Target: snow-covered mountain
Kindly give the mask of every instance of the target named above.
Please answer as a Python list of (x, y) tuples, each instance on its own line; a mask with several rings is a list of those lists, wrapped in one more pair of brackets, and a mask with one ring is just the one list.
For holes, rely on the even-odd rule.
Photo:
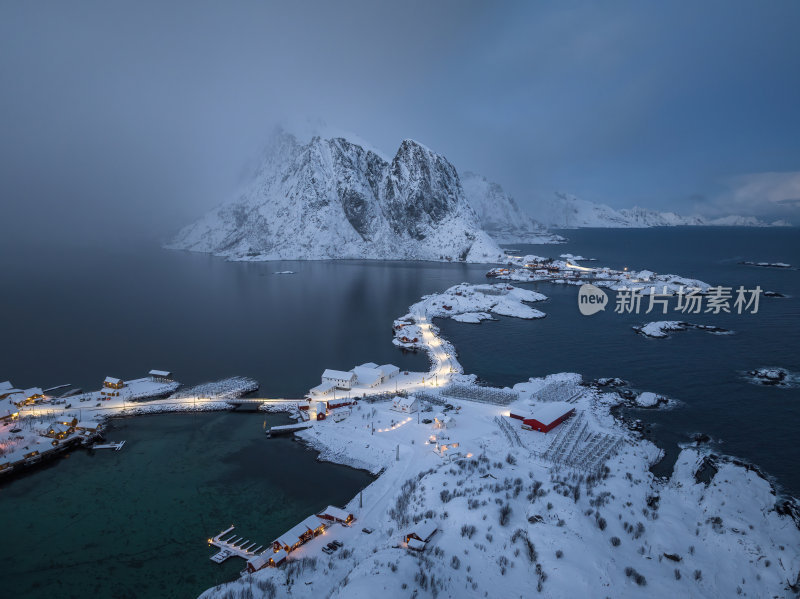
[(505, 192), (501, 186), (476, 173), (467, 171), (461, 173), (460, 177), (467, 201), (476, 213), (482, 227), (499, 243), (554, 243), (564, 239), (548, 232), (544, 225), (534, 219), (519, 207), (515, 200)]
[(565, 193), (556, 193), (555, 198), (541, 207), (537, 213), (549, 226), (559, 228), (580, 228), (587, 227), (610, 228), (641, 228), (663, 226), (748, 226), (752, 227), (789, 226), (785, 221), (766, 222), (751, 216), (732, 215), (713, 219), (700, 216), (682, 216), (672, 212), (660, 212), (639, 207), (616, 210), (607, 205), (584, 200)]
[(213, 210), (196, 222), (184, 228), (167, 247), (217, 254), (236, 260), (317, 259), (350, 258), (389, 259), (454, 260), (473, 262), (494, 262), (503, 254), (493, 239), (481, 229), (475, 213), (467, 202), (456, 169), (444, 158), (414, 140), (403, 141), (395, 156), (389, 162), (375, 152), (341, 138), (324, 139), (316, 135), (306, 144), (287, 132), (280, 132), (267, 151), (253, 179), (237, 197)]

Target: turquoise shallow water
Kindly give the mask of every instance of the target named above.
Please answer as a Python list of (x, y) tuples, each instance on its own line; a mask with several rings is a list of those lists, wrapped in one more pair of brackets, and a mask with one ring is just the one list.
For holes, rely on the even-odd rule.
[[(115, 421), (108, 438), (128, 441), (122, 451), (75, 451), (42, 469), (0, 485), (0, 505), (5, 540), (0, 547), (5, 573), (0, 596), (31, 599), (50, 597), (156, 598), (193, 597), (209, 587), (235, 577), (245, 562), (233, 558), (218, 566), (208, 559), (216, 551), (204, 541), (234, 523), (242, 536), (266, 544), (306, 516), (330, 503), (342, 506), (373, 479), (368, 473), (317, 461), (315, 453), (288, 438), (267, 439), (263, 431), (264, 416), (252, 413), (155, 414)], [(267, 416), (270, 425), (289, 422), (285, 416)]]

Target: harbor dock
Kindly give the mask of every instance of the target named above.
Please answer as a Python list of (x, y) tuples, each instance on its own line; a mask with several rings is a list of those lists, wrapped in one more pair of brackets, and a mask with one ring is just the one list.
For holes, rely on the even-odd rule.
[(303, 423), (275, 426), (271, 427), (267, 433), (269, 437), (281, 435), (287, 435), (302, 430), (310, 428), (313, 426), (313, 422), (303, 422)]
[(216, 563), (222, 563), (230, 557), (236, 556), (248, 560), (264, 548), (264, 546), (238, 536), (232, 532), (235, 528), (233, 525), (214, 537), (208, 539), (208, 544), (221, 549), (209, 558)]

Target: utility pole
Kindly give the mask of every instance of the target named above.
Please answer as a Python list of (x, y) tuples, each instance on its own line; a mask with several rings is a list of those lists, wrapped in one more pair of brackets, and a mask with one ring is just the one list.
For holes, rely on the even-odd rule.
[(399, 444), (397, 444), (396, 449), (396, 461), (399, 461)]

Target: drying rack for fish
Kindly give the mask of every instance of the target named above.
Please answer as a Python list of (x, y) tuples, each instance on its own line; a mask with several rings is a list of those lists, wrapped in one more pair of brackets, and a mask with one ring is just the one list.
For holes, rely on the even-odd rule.
[(257, 543), (243, 538), (232, 532), (236, 527), (232, 526), (213, 537), (207, 540), (209, 544), (221, 550), (209, 558), (216, 563), (221, 563), (230, 557), (236, 556), (248, 560), (264, 548), (263, 545), (256, 547)]

